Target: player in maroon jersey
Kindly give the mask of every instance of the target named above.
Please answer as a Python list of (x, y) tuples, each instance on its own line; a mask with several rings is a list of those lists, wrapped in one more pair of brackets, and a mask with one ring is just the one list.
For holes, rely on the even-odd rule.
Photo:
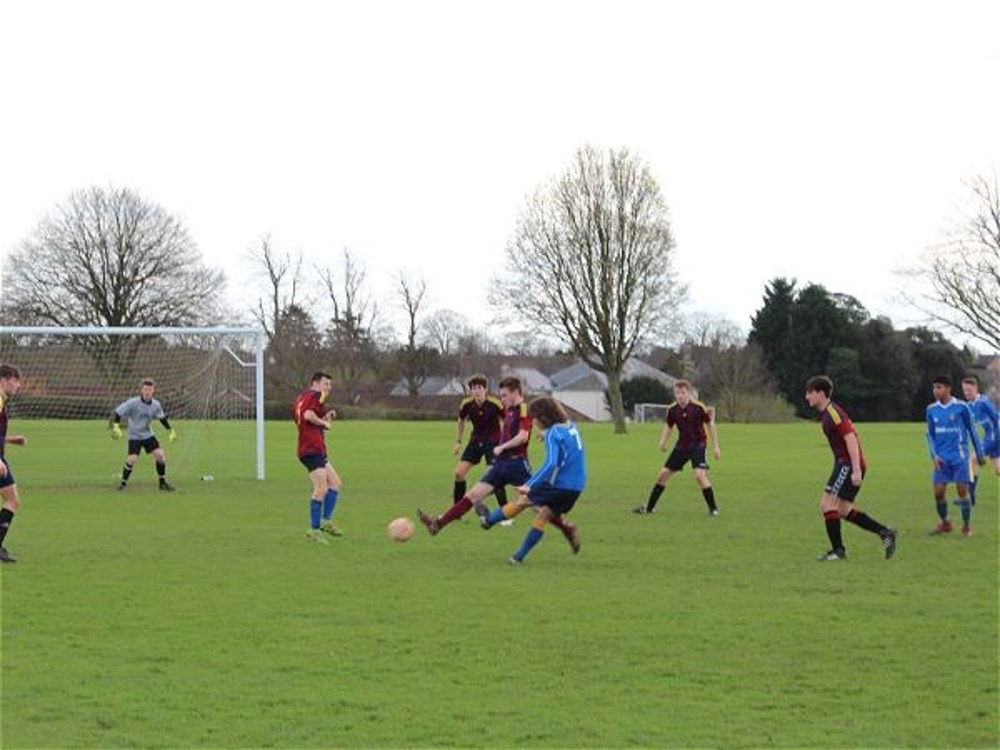
[(18, 368), (3, 363), (0, 367), (0, 496), (3, 500), (3, 505), (0, 511), (0, 563), (15, 563), (16, 559), (9, 554), (3, 544), (14, 518), (20, 507), (20, 500), (17, 485), (5, 453), (6, 445), (26, 445), (26, 438), (22, 435), (8, 435), (9, 417), (8, 399), (16, 394), (21, 386), (21, 376)]
[(297, 453), (299, 460), (308, 470), (312, 486), (310, 501), (310, 527), (306, 537), (312, 541), (327, 544), (324, 535), (341, 536), (341, 532), (332, 520), (341, 487), (341, 480), (328, 459), (325, 437), (325, 431), (331, 428), (336, 412), (325, 404), (331, 388), (331, 375), (318, 371), (312, 375), (310, 385), (296, 399), (293, 409), (293, 417), (298, 429), (298, 440)]
[[(487, 392), (488, 382), (484, 375), (478, 374), (469, 378), (467, 385), (471, 394), (460, 402), (456, 427), (457, 432), (452, 455), (458, 455), (461, 449), (461, 456), (454, 472), (453, 502), (458, 502), (466, 493), (466, 478), (471, 467), (484, 459), (488, 465), (492, 465), (494, 458), (493, 448), (500, 442), (504, 411), (503, 403), (496, 397)], [(468, 442), (462, 451), (463, 434), (466, 422), (471, 423), (472, 431)], [(507, 502), (504, 487), (498, 487), (496, 491), (498, 501), (501, 506)]]
[(880, 537), (884, 547), (886, 560), (893, 556), (897, 543), (896, 530), (884, 526), (854, 507), (854, 501), (861, 488), (867, 465), (856, 430), (845, 410), (831, 400), (833, 381), (825, 375), (811, 377), (806, 385), (805, 398), (809, 405), (820, 413), (822, 428), (834, 455), (834, 467), (820, 500), (820, 510), (824, 518), (831, 549), (819, 557), (819, 561), (834, 561), (846, 559), (846, 553), (841, 534), (841, 519), (845, 519)]
[(695, 480), (701, 489), (710, 517), (716, 517), (719, 513), (712, 486), (707, 474), (709, 467), (705, 457), (708, 434), (712, 439), (714, 456), (717, 461), (721, 456), (714, 416), (714, 410), (699, 401), (692, 398), (691, 385), (687, 380), (679, 379), (674, 384), (675, 401), (668, 406), (664, 425), (659, 444), (660, 451), (666, 451), (670, 435), (674, 427), (678, 427), (678, 439), (659, 474), (646, 503), (633, 509), (636, 514), (648, 514), (653, 513), (667, 482), (672, 475), (682, 470), (687, 462), (691, 462)]

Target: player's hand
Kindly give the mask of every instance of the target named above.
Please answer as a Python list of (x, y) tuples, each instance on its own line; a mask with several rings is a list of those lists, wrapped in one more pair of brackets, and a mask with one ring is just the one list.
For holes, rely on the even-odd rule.
[(526, 485), (522, 485), (515, 488), (515, 491), (520, 495), (527, 495), (531, 489)]
[(659, 445), (659, 450), (662, 452), (666, 452), (667, 448), (667, 444), (664, 442), (660, 442)]
[(460, 451), (461, 447), (461, 441), (457, 440), (456, 440), (453, 447), (453, 455), (458, 455)]
[(121, 438), (123, 433), (121, 427), (118, 423), (111, 424), (111, 435), (112, 439), (117, 440)]
[(862, 473), (859, 471), (852, 471), (851, 478), (852, 485), (856, 487), (860, 487), (862, 483)]
[(721, 459), (721, 449), (717, 447), (714, 450), (714, 457), (717, 461)]
[(175, 430), (171, 429), (169, 433), (169, 442), (172, 443), (176, 442), (177, 438), (177, 434)]
[(26, 437), (22, 435), (14, 435), (6, 437), (6, 443), (8, 444), (24, 446), (26, 445), (27, 441)]
[(943, 462), (939, 457), (935, 456), (933, 459), (933, 464), (936, 470), (941, 470), (943, 466)]
[(503, 451), (502, 450), (501, 446), (497, 445), (493, 450), (494, 456), (500, 456)]

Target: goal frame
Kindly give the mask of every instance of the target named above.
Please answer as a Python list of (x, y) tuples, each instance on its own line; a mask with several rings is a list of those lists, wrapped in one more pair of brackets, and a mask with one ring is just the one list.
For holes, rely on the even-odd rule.
[(642, 403), (635, 403), (633, 411), (634, 421), (639, 424), (643, 424), (649, 422), (646, 418), (646, 407), (653, 407), (667, 409), (669, 405), (649, 402), (644, 402)]
[(223, 326), (211, 327), (94, 327), (54, 326), (8, 326), (0, 325), (0, 335), (43, 335), (72, 336), (77, 335), (118, 336), (139, 335), (143, 336), (188, 335), (244, 336), (253, 342), (254, 360), (253, 364), (237, 360), (241, 367), (255, 367), (255, 401), (256, 479), (265, 480), (264, 382), (264, 357), (266, 338), (262, 330), (255, 328)]

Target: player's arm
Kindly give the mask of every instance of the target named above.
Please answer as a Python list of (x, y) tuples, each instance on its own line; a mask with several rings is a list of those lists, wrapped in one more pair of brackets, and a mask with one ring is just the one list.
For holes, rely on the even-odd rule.
[(673, 425), (668, 422), (666, 422), (663, 427), (659, 441), (659, 450), (664, 453), (667, 449), (668, 441), (673, 429)]
[(460, 416), (457, 420), (456, 425), (456, 438), (453, 449), (453, 455), (458, 455), (462, 445), (465, 422), (465, 418)]
[(859, 442), (856, 433), (852, 431), (844, 435), (844, 440), (851, 463), (852, 470), (851, 481), (854, 486), (860, 486), (862, 482), (861, 455)]
[(522, 428), (516, 435), (506, 442), (498, 445), (495, 451), (497, 455), (503, 452), (528, 443), (530, 436), (530, 430)]
[(122, 434), (121, 423), (122, 416), (116, 408), (111, 414), (109, 418), (108, 427), (111, 433), (111, 437), (116, 440), (121, 438)]
[(168, 436), (171, 443), (175, 442), (177, 438), (177, 432), (172, 428), (166, 415), (164, 415), (159, 418), (161, 424), (168, 432)]
[(27, 444), (26, 436), (22, 435), (8, 435), (5, 440), (6, 444), (23, 446)]
[(708, 434), (713, 446), (714, 457), (717, 460), (721, 458), (721, 449), (718, 438), (715, 416), (715, 409), (707, 406), (706, 411)]
[(926, 435), (930, 456), (936, 469), (940, 469), (942, 465), (941, 459), (937, 455), (935, 449), (936, 431), (934, 422), (929, 412), (926, 419)]
[(971, 409), (968, 408), (961, 410), (962, 420), (971, 437), (976, 457), (980, 465), (985, 464), (985, 457), (982, 444), (979, 437), (978, 431), (975, 426)]
[(303, 421), (308, 423), (328, 430), (331, 426), (331, 421), (329, 415), (322, 419), (313, 409), (308, 409), (302, 414)]

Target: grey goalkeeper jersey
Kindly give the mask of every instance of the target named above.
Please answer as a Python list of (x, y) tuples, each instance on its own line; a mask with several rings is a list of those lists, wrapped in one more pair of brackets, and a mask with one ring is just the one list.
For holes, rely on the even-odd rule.
[(115, 409), (115, 413), (120, 417), (127, 420), (129, 440), (144, 440), (154, 435), (149, 425), (153, 420), (165, 418), (165, 414), (159, 401), (155, 398), (148, 402), (143, 401), (140, 397), (136, 396), (125, 401)]

